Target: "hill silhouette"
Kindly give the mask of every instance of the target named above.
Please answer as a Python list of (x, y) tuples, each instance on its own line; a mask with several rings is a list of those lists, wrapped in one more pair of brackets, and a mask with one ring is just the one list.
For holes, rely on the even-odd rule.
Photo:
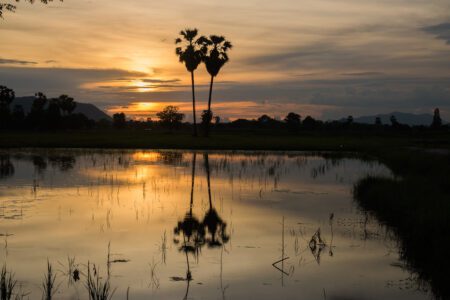
[[(77, 104), (75, 110), (72, 112), (76, 114), (80, 113), (84, 115), (88, 118), (95, 121), (99, 121), (103, 119), (112, 120), (110, 116), (93, 104), (76, 102)], [(23, 107), (25, 114), (29, 113), (31, 109), (31, 106), (35, 98), (36, 97), (30, 96), (32, 97), (18, 97), (14, 99), (10, 106), (10, 107), (14, 107), (15, 105), (19, 105)]]

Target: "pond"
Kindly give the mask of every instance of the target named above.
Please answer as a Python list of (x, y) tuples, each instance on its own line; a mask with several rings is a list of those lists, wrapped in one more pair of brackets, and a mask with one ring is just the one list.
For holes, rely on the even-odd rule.
[[(353, 155), (338, 157), (330, 153), (310, 153), (151, 151), (25, 149), (0, 152), (0, 261), (10, 276), (17, 280), (14, 293), (30, 299), (40, 299), (47, 289), (42, 285), (50, 282), (53, 299), (88, 299), (88, 288), (93, 292), (106, 283), (112, 299), (427, 299), (431, 296), (399, 259), (397, 238), (390, 230), (359, 209), (352, 195), (353, 186), (358, 180), (370, 175), (392, 176), (391, 171), (380, 163), (361, 159)], [(52, 270), (48, 281), (48, 263)]]

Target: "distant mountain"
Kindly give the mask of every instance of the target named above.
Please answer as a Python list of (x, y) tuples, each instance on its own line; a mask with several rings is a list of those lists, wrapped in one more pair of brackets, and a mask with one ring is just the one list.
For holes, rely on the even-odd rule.
[[(383, 124), (391, 124), (390, 120), (391, 116), (395, 116), (395, 117), (400, 124), (406, 124), (411, 126), (415, 126), (422, 125), (428, 126), (432, 123), (433, 119), (433, 114), (417, 114), (397, 112), (386, 114), (380, 114), (369, 116), (354, 117), (354, 123), (374, 124), (376, 117), (380, 117)], [(343, 117), (342, 121), (346, 121), (348, 119)], [(443, 124), (447, 124), (448, 122), (443, 121)]]
[[(97, 121), (103, 120), (101, 119), (111, 120), (111, 117), (94, 105), (86, 103), (81, 103), (77, 102), (77, 105), (73, 113), (79, 113), (84, 114), (88, 118)], [(23, 107), (25, 113), (28, 114), (31, 109), (31, 105), (35, 98), (33, 97), (17, 97), (12, 103), (10, 107), (12, 108), (16, 105), (19, 105)]]

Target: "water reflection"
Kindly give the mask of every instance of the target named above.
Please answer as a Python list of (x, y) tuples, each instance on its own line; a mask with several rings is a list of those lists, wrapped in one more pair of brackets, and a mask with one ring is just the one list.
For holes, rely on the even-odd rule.
[[(188, 297), (190, 283), (193, 278), (190, 270), (189, 253), (198, 261), (201, 249), (205, 244), (210, 248), (215, 248), (224, 246), (229, 240), (229, 236), (226, 231), (227, 224), (222, 219), (217, 211), (214, 207), (212, 201), (211, 190), (210, 167), (208, 154), (203, 154), (205, 172), (206, 172), (208, 196), (209, 208), (201, 221), (193, 214), (194, 196), (196, 161), (197, 153), (192, 153), (192, 178), (189, 209), (183, 220), (179, 221), (174, 229), (174, 243), (177, 245), (181, 244), (178, 249), (185, 254), (187, 269), (185, 278), (172, 277), (172, 280), (183, 280), (187, 282), (186, 292), (184, 299)], [(182, 238), (180, 242), (180, 235)]]
[(422, 299), (430, 296), (413, 288), (401, 291), (396, 283), (409, 276), (409, 270), (392, 266), (398, 264), (396, 237), (371, 216), (357, 209), (352, 199), (351, 188), (357, 180), (369, 174), (391, 175), (388, 169), (375, 162), (366, 162), (353, 157), (337, 159), (329, 155), (254, 153), (161, 151), (19, 150), (14, 153), (3, 151), (0, 156), (1, 165), (12, 171), (3, 171), (0, 186), (0, 245), (0, 256), (24, 287), (31, 300), (40, 298), (40, 288), (47, 259), (56, 271), (57, 282), (68, 282), (59, 286), (57, 295), (64, 299), (87, 299), (89, 293), (107, 285), (111, 292), (115, 290), (113, 299), (214, 299), (218, 298), (241, 299), (323, 299), (325, 293), (327, 298)]

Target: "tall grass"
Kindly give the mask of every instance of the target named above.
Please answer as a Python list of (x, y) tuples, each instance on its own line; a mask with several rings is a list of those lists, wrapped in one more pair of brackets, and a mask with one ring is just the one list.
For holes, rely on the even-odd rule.
[(17, 283), (17, 280), (14, 279), (14, 274), (10, 272), (7, 272), (6, 268), (6, 264), (4, 264), (2, 268), (0, 282), (0, 292), (1, 300), (8, 300), (12, 299), (13, 293)]
[[(91, 275), (91, 268), (88, 262), (88, 273), (86, 285), (89, 295), (89, 299), (94, 300), (111, 300), (116, 290), (111, 288), (109, 277), (103, 282), (100, 277), (98, 271), (94, 271)], [(97, 270), (94, 264), (93, 269)]]
[(44, 277), (44, 279), (42, 283), (43, 292), (42, 299), (47, 300), (51, 300), (58, 289), (58, 286), (55, 286), (56, 279), (56, 275), (53, 270), (53, 268), (49, 261), (47, 259), (47, 272)]
[[(450, 299), (450, 287), (448, 283), (448, 273), (450, 269), (450, 261), (447, 256), (450, 251), (450, 220), (449, 216), (450, 208), (450, 193), (445, 189), (449, 188), (441, 186), (442, 181), (449, 178), (436, 178), (430, 174), (426, 177), (403, 174), (402, 180), (376, 177), (368, 177), (361, 180), (354, 186), (354, 196), (357, 202), (362, 209), (369, 212), (396, 234), (399, 244), (399, 256), (406, 264), (409, 270), (418, 274), (419, 284), (426, 290), (429, 285), (437, 299)], [(449, 168), (441, 165), (444, 170)]]

